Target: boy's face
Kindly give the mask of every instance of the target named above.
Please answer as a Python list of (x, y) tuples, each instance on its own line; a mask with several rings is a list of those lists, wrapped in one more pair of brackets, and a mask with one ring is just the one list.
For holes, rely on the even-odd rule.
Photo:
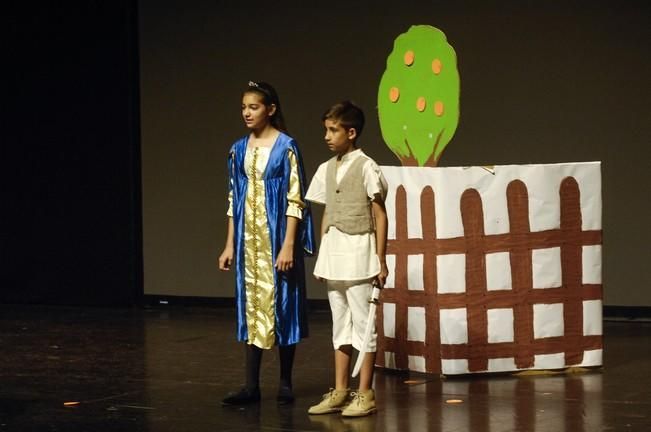
[(356, 130), (353, 128), (346, 129), (337, 121), (329, 119), (324, 120), (325, 132), (325, 141), (330, 150), (340, 155), (346, 154), (354, 149), (354, 140), (356, 136)]

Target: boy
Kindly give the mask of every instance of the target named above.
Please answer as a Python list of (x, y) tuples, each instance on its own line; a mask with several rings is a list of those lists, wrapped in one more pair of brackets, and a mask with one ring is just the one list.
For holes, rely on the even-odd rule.
[(348, 387), (350, 362), (353, 347), (359, 351), (362, 347), (363, 334), (367, 324), (369, 305), (368, 301), (374, 284), (383, 287), (388, 273), (385, 256), (387, 233), (387, 218), (384, 203), (387, 187), (386, 181), (377, 164), (356, 146), (364, 125), (364, 116), (361, 109), (348, 100), (334, 105), (323, 116), (326, 144), (337, 155), (320, 165), (312, 180), (305, 199), (325, 205), (321, 228), (321, 245), (314, 271), (315, 278), (327, 281), (328, 297), (333, 317), (333, 337), (335, 368), (335, 387), (325, 394), (321, 402), (309, 408), (308, 414), (325, 414), (338, 412), (347, 417), (358, 417), (376, 412), (375, 397), (372, 387), (377, 335), (374, 326), (360, 372), (359, 389), (352, 393)]

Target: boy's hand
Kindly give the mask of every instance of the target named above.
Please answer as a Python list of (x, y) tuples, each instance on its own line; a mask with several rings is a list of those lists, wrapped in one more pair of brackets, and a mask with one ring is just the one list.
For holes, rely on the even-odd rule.
[(293, 254), (293, 247), (287, 247), (283, 245), (280, 251), (276, 260), (275, 267), (278, 271), (290, 271), (293, 267), (293, 263), (294, 259)]
[(388, 268), (384, 262), (381, 266), (381, 268), (380, 273), (376, 276), (375, 280), (377, 284), (377, 285), (380, 289), (384, 288), (385, 283), (388, 276)]
[(228, 247), (224, 249), (224, 250), (218, 259), (218, 268), (223, 271), (228, 271), (233, 261), (233, 249)]

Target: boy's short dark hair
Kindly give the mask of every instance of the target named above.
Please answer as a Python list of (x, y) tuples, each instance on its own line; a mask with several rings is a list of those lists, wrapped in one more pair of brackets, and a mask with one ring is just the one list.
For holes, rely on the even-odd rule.
[(329, 108), (322, 116), (322, 121), (328, 120), (332, 120), (339, 123), (346, 129), (354, 128), (356, 131), (357, 139), (361, 135), (365, 121), (364, 113), (359, 107), (350, 101), (342, 101)]

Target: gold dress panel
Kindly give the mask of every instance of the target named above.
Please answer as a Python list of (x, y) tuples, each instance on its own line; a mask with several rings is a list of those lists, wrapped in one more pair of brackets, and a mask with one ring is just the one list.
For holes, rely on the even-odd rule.
[[(244, 261), (246, 294), (247, 298), (246, 315), (248, 334), (248, 343), (266, 349), (272, 348), (275, 342), (274, 259), (272, 255), (271, 243), (266, 208), (264, 172), (268, 162), (271, 148), (265, 147), (253, 147), (247, 149), (245, 157), (245, 172), (249, 180), (244, 212)], [(300, 197), (300, 186), (297, 163), (295, 156), (290, 150), (289, 155), (291, 169), (288, 196), (288, 207), (285, 215), (301, 218), (304, 204)]]

